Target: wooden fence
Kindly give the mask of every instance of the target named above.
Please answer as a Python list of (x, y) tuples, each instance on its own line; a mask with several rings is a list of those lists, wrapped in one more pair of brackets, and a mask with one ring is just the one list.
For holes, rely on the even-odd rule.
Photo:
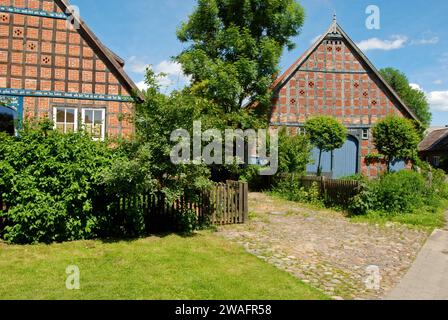
[(297, 177), (301, 186), (307, 190), (311, 188), (315, 184), (318, 188), (321, 196), (324, 200), (329, 202), (329, 203), (343, 206), (347, 206), (352, 198), (360, 192), (362, 184), (361, 182), (354, 180), (337, 180), (324, 177), (308, 176)]
[[(229, 181), (225, 183), (214, 184), (210, 189), (202, 192), (183, 196), (170, 202), (165, 195), (161, 193), (155, 193), (129, 196), (113, 199), (99, 199), (98, 208), (111, 215), (113, 222), (115, 218), (118, 225), (126, 225), (132, 228), (133, 224), (132, 217), (143, 215), (148, 231), (160, 231), (164, 229), (171, 230), (172, 226), (169, 224), (176, 220), (172, 219), (176, 213), (185, 211), (185, 209), (190, 209), (195, 212), (200, 223), (206, 223), (216, 225), (239, 224), (247, 222), (248, 218), (248, 187), (247, 183)], [(6, 211), (7, 207), (2, 198), (0, 192), (0, 211)], [(3, 229), (3, 222), (0, 217), (0, 233)], [(138, 212), (139, 214), (133, 216), (132, 212)]]
[(210, 207), (211, 218), (210, 222), (215, 225), (238, 224), (247, 222), (248, 218), (248, 183), (229, 181), (225, 184), (221, 183), (219, 184), (215, 184), (213, 188), (208, 191), (205, 198), (209, 199), (207, 203)]
[(161, 193), (129, 196), (119, 199), (114, 211), (119, 216), (128, 212), (137, 211), (142, 212), (145, 218), (146, 225), (150, 228), (169, 224), (171, 218), (178, 212), (183, 212), (187, 209), (193, 210), (196, 214), (200, 223), (208, 223), (214, 225), (238, 224), (245, 223), (248, 219), (248, 187), (247, 183), (228, 181), (225, 183), (216, 183), (208, 190), (195, 194), (185, 195), (173, 201), (169, 201), (165, 195)]

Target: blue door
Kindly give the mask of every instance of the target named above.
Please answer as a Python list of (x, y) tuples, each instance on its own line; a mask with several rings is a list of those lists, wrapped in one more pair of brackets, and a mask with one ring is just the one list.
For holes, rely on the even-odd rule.
[[(332, 157), (330, 152), (323, 152), (322, 155), (321, 166), (322, 170), (322, 174), (326, 176), (331, 176), (332, 168), (331, 159)], [(315, 148), (314, 148), (311, 153), (311, 157), (312, 161), (307, 167), (307, 172), (310, 174), (316, 174), (318, 170), (319, 149)]]
[[(323, 153), (322, 158), (322, 174), (328, 176), (335, 178), (339, 178), (356, 174), (359, 172), (358, 164), (359, 154), (359, 142), (352, 136), (348, 136), (347, 140), (342, 148), (336, 150), (331, 153), (329, 152)], [(313, 174), (317, 173), (319, 152), (317, 148), (312, 150), (312, 158), (315, 163), (307, 165), (307, 172)]]
[(406, 164), (405, 161), (401, 160), (395, 160), (391, 162), (391, 168), (390, 166), (391, 172), (397, 172), (405, 169), (406, 168)]
[(348, 136), (347, 140), (342, 148), (334, 151), (333, 168), (333, 178), (340, 178), (346, 176), (350, 176), (358, 173), (358, 163), (359, 145), (357, 140), (352, 136)]

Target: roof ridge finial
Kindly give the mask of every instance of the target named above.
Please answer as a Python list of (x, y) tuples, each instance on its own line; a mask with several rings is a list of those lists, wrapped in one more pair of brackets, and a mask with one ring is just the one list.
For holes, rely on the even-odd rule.
[(333, 21), (330, 28), (330, 33), (331, 33), (335, 34), (338, 33), (337, 28), (337, 19), (336, 10), (334, 10), (333, 17)]

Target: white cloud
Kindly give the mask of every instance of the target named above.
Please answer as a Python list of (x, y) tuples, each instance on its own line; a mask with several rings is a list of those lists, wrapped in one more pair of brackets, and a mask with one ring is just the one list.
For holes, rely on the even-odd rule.
[(422, 87), (420, 85), (413, 83), (408, 84), (414, 89), (418, 90), (423, 91)]
[(149, 88), (148, 87), (144, 80), (141, 81), (136, 83), (136, 85), (140, 90), (145, 91)]
[(443, 111), (448, 112), (448, 91), (434, 91), (427, 94), (428, 100), (431, 106), (431, 109), (437, 111)]
[(410, 85), (412, 88), (424, 91), (430, 105), (430, 109), (433, 111), (439, 111), (448, 112), (448, 90), (446, 91), (437, 91), (425, 92), (425, 90), (419, 84), (411, 83)]
[(180, 64), (179, 63), (166, 60), (164, 60), (154, 67), (154, 70), (158, 73), (165, 73), (169, 75), (177, 75), (182, 73), (182, 68)]
[(377, 38), (373, 38), (365, 40), (363, 40), (357, 44), (359, 48), (363, 51), (374, 50), (382, 50), (387, 51), (392, 50), (399, 49), (404, 47), (408, 41), (408, 37), (401, 35), (395, 35), (391, 36), (389, 40), (382, 40)]
[[(183, 73), (181, 65), (179, 63), (166, 60), (164, 60), (153, 67), (154, 72), (157, 74), (164, 74), (157, 77), (157, 81), (160, 86), (170, 91), (188, 84), (191, 80), (189, 76), (187, 76)], [(149, 64), (140, 63), (135, 65), (135, 70), (139, 70), (144, 72)], [(147, 90), (148, 86), (146, 85), (145, 81), (141, 81), (136, 84), (140, 90)], [(137, 73), (143, 73), (139, 72), (133, 71)], [(136, 58), (134, 61), (138, 61)], [(143, 65), (145, 66), (143, 69)]]
[(319, 40), (320, 37), (322, 37), (321, 33), (320, 35), (318, 35), (311, 40), (310, 43), (313, 44), (318, 40)]
[(410, 45), (431, 45), (439, 43), (440, 38), (437, 36), (436, 36), (429, 38), (425, 38), (411, 41)]
[(443, 80), (437, 79), (439, 80), (436, 80), (433, 82), (434, 84), (439, 85), (443, 84)]
[(154, 68), (155, 73), (162, 73), (166, 75), (159, 77), (159, 83), (162, 87), (179, 86), (188, 84), (191, 80), (189, 76), (186, 76), (183, 72), (182, 67), (179, 63), (171, 61), (165, 60), (157, 64)]
[(144, 74), (149, 64), (144, 62), (144, 61), (139, 58), (135, 56), (131, 56), (128, 60), (126, 64), (125, 63), (125, 68), (130, 71), (136, 73), (140, 74)]

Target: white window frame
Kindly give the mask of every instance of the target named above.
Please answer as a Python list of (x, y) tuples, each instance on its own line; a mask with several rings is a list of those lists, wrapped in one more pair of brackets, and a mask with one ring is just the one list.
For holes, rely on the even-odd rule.
[(370, 136), (370, 130), (368, 129), (363, 129), (362, 132), (362, 139), (365, 140), (369, 140)]
[[(95, 111), (101, 111), (102, 113), (102, 122), (101, 137), (100, 139), (92, 137), (93, 140), (96, 141), (103, 141), (105, 140), (106, 126), (106, 112), (105, 108), (82, 108), (82, 124), (84, 128), (85, 126), (85, 112), (88, 111), (93, 111), (93, 115), (95, 115)], [(94, 125), (95, 119), (95, 118), (92, 119)]]
[(67, 110), (73, 110), (75, 111), (74, 128), (74, 132), (78, 132), (78, 108), (69, 106), (54, 106), (53, 109), (53, 115), (54, 129), (57, 130), (57, 126), (58, 124), (62, 124), (61, 122), (57, 122), (57, 110), (60, 109), (64, 109), (64, 124), (63, 122), (64, 128), (64, 134), (67, 133), (67, 124), (66, 120), (67, 116)]

